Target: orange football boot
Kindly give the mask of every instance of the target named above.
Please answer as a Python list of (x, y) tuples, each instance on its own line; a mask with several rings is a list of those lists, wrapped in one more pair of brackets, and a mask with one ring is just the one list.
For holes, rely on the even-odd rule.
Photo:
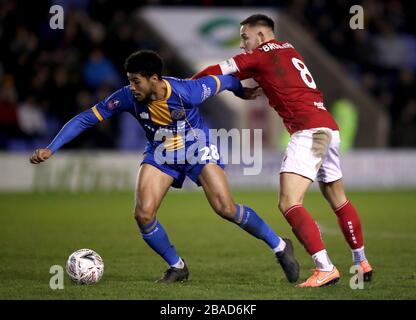
[(370, 282), (372, 278), (372, 276), (373, 270), (371, 266), (367, 260), (365, 260), (361, 262), (360, 265), (361, 268), (363, 273), (363, 278), (365, 282)]
[(322, 271), (318, 269), (314, 269), (313, 272), (312, 276), (311, 276), (304, 282), (296, 286), (301, 288), (316, 287), (320, 287), (330, 285), (332, 285), (338, 282), (340, 278), (340, 274), (336, 267), (334, 266), (332, 270), (328, 272), (326, 271)]

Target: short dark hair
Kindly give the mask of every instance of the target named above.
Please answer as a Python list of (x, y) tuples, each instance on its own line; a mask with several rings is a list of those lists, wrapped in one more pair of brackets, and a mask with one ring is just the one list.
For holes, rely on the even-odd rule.
[(163, 61), (161, 57), (156, 52), (149, 50), (142, 50), (135, 52), (128, 57), (125, 61), (124, 65), (126, 72), (133, 73), (138, 73), (142, 76), (148, 78), (155, 74), (156, 74), (160, 80), (162, 76), (163, 65)]
[(250, 16), (241, 22), (240, 25), (259, 26), (265, 26), (271, 28), (274, 33), (274, 21), (269, 17), (263, 14), (255, 14)]

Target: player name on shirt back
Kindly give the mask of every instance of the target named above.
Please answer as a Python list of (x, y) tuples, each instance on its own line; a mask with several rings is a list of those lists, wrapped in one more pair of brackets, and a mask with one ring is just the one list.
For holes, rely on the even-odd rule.
[(276, 43), (270, 42), (261, 47), (261, 49), (265, 52), (267, 52), (271, 50), (280, 49), (285, 49), (290, 48), (294, 49), (294, 47), (289, 43), (284, 43), (281, 45)]

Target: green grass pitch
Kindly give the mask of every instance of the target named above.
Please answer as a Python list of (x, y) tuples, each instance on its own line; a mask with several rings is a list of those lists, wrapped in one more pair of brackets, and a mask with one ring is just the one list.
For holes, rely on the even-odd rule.
[[(351, 253), (338, 228), (335, 216), (318, 193), (310, 193), (305, 200), (305, 205), (319, 223), (330, 257), (341, 272), (341, 281), (335, 286), (316, 289), (299, 289), (288, 283), (267, 246), (259, 240), (253, 238), (233, 224), (219, 218), (212, 210), (201, 192), (169, 192), (158, 213), (158, 217), (181, 256), (185, 258), (190, 268), (190, 280), (185, 284), (157, 285), (153, 283), (166, 269), (165, 263), (147, 247), (140, 236), (132, 214), (133, 192), (59, 193), (0, 193), (0, 299), (282, 299), (416, 299), (416, 197), (414, 191), (376, 192), (352, 192), (348, 195), (360, 213), (363, 226), (367, 255), (375, 270), (373, 282), (362, 289), (352, 290), (349, 285), (350, 277)], [(72, 284), (65, 272), (64, 290), (51, 290), (49, 286), (49, 270), (52, 265), (65, 265), (67, 258), (71, 252), (84, 247), (94, 249), (103, 257), (105, 264), (104, 276), (98, 284), (91, 286), (81, 286)], [(295, 245), (295, 252), (301, 264), (301, 280), (309, 276), (314, 264), (295, 238), (285, 220), (277, 210), (277, 194), (271, 191), (233, 192), (236, 201), (253, 207), (272, 227), (279, 235), (291, 237)]]

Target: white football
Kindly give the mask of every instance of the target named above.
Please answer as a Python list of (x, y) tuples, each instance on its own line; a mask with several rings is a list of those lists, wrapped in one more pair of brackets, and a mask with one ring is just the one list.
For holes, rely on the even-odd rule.
[(104, 263), (100, 255), (94, 251), (90, 249), (81, 249), (72, 253), (67, 260), (66, 269), (69, 276), (73, 281), (79, 284), (93, 284), (98, 282), (101, 278), (103, 274), (104, 270)]

